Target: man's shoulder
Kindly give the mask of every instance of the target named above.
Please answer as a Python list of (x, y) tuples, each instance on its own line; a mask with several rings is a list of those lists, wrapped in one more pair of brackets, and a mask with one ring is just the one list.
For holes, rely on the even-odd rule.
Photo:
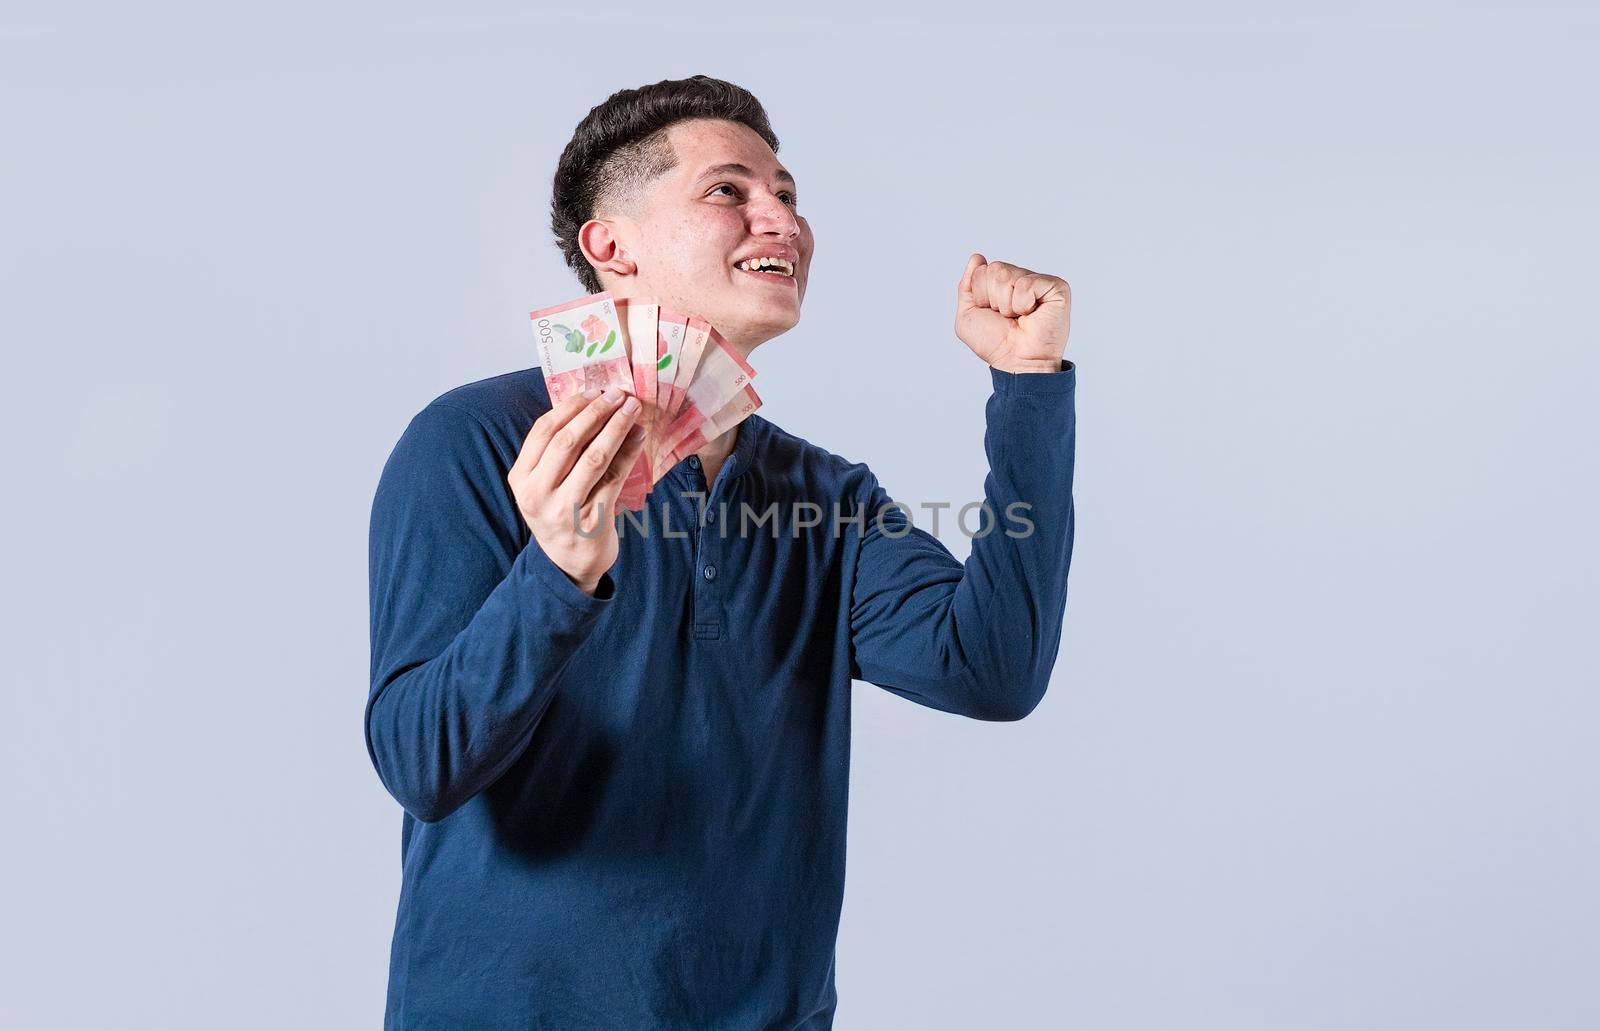
[(786, 481), (803, 495), (814, 497), (856, 497), (869, 492), (876, 484), (876, 478), (866, 463), (852, 460), (757, 415), (751, 415), (762, 427), (766, 443), (760, 462), (763, 472), (769, 476)]
[(504, 373), (464, 384), (446, 391), (428, 403), (427, 408), (450, 408), (469, 413), (490, 430), (505, 427), (514, 429), (520, 425), (524, 435), (535, 419), (551, 409), (542, 371), (536, 367)]
[(514, 456), (535, 420), (551, 408), (542, 372), (536, 367), (509, 372), (467, 383), (443, 392), (423, 406), (412, 419), (407, 435), (423, 434), (435, 445), (454, 446), (491, 444), (497, 452)]

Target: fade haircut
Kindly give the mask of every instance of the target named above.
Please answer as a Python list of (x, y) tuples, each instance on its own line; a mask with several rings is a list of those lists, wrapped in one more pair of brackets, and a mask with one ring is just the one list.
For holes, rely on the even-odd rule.
[(590, 265), (578, 243), (578, 230), (599, 212), (633, 213), (648, 187), (678, 164), (667, 131), (674, 124), (693, 119), (719, 119), (743, 124), (758, 134), (776, 154), (780, 145), (762, 105), (750, 92), (732, 83), (700, 74), (686, 79), (668, 80), (614, 93), (584, 117), (560, 156), (554, 178), (551, 210), (554, 238), (566, 262), (590, 294), (603, 290), (596, 270)]

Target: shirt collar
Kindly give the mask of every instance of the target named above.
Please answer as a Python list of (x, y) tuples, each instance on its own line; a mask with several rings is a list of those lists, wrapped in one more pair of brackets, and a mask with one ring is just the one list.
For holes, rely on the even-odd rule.
[[(766, 421), (753, 413), (739, 423), (735, 430), (736, 436), (734, 446), (724, 464), (730, 482), (742, 477), (756, 462), (760, 453), (760, 441), (765, 438)], [(693, 481), (687, 456), (670, 470), (669, 474), (686, 481)], [(715, 485), (707, 484), (708, 488)]]

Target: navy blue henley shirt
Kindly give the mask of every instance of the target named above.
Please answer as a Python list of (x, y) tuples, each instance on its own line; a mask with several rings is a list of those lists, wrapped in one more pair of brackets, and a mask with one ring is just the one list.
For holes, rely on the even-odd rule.
[(968, 513), (973, 549), (964, 565), (887, 494), (867, 466), (837, 457), (754, 414), (739, 426), (735, 448), (709, 491), (695, 458), (684, 459), (653, 488), (644, 514), (622, 517), (620, 555), (592, 598), (579, 590), (533, 541), (505, 479), (528, 431), (550, 402), (537, 368), (495, 377), (445, 392), (412, 419), (385, 465), (373, 504), (369, 546), (371, 677), (363, 729), (380, 780), (403, 808), (400, 898), (392, 942), (385, 1029), (814, 1029), (831, 1027), (836, 1003), (834, 954), (844, 888), (852, 679), (870, 682), (926, 706), (982, 720), (1022, 719), (1044, 695), (1058, 651), (1073, 543), (1074, 364), (1053, 373), (992, 373), (985, 429), (987, 512)]

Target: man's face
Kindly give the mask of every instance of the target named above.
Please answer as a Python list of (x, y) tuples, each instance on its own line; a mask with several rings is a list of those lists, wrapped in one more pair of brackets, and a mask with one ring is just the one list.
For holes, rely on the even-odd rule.
[[(667, 130), (679, 164), (652, 184), (633, 217), (612, 219), (621, 250), (636, 266), (635, 274), (620, 276), (602, 270), (602, 282), (620, 296), (657, 297), (665, 305), (706, 319), (744, 353), (793, 327), (799, 320), (814, 243), (809, 223), (795, 211), (795, 185), (768, 145), (749, 127), (729, 121), (702, 119), (675, 124)], [(794, 275), (741, 270), (736, 263), (758, 255), (788, 258)]]

